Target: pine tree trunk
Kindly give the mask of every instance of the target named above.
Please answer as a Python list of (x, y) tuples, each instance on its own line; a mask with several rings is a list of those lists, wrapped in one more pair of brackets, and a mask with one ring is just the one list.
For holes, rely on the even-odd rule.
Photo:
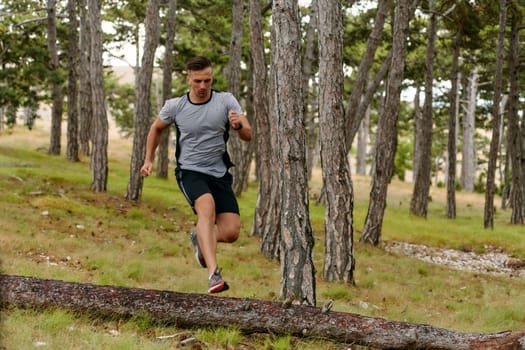
[(101, 0), (89, 0), (89, 11), (91, 35), (91, 66), (90, 66), (93, 109), (93, 148), (91, 158), (92, 181), (91, 186), (91, 190), (97, 192), (105, 192), (107, 189), (108, 167), (108, 156), (107, 152), (108, 144), (108, 124), (105, 103), (102, 53), (103, 55), (102, 32)]
[(369, 207), (362, 234), (361, 241), (376, 245), (381, 241), (381, 232), (383, 219), (386, 206), (387, 188), (392, 176), (397, 142), (397, 117), (400, 106), (400, 95), (405, 63), (407, 30), (412, 11), (410, 0), (399, 0), (396, 7), (393, 30), (392, 58), (387, 82), (385, 102), (379, 119), (375, 155), (375, 163)]
[[(244, 8), (244, 0), (234, 0), (232, 10), (232, 28), (230, 44), (230, 58), (227, 71), (229, 91), (240, 101), (241, 99), (241, 69), (242, 47), (243, 30)], [(230, 129), (231, 135), (228, 142), (228, 148), (235, 166), (230, 170), (233, 175), (233, 190), (236, 195), (240, 195), (247, 187), (253, 147), (252, 143), (243, 142), (240, 138), (235, 135), (236, 131)], [(245, 112), (251, 121), (252, 116)]]
[(357, 135), (356, 170), (356, 174), (361, 175), (366, 175), (367, 163), (367, 154), (369, 134), (370, 122), (370, 108), (367, 108), (362, 121)]
[(519, 136), (519, 117), (518, 113), (519, 95), (519, 28), (521, 19), (518, 13), (519, 10), (515, 9), (512, 13), (511, 20), (511, 31), (509, 53), (509, 80), (510, 84), (508, 106), (508, 150), (512, 171), (512, 180), (511, 195), (510, 199), (512, 211), (510, 223), (515, 224), (524, 224), (524, 213), (523, 208), (524, 204), (523, 181), (523, 176), (521, 166), (522, 151)]
[(90, 66), (91, 38), (89, 21), (88, 4), (88, 0), (79, 0), (80, 4), (80, 53), (79, 76), (79, 134), (80, 152), (86, 156), (91, 156), (91, 151), (90, 142), (92, 141), (93, 107), (93, 102), (91, 90), (91, 81)]
[(374, 62), (374, 57), (381, 40), (384, 24), (387, 16), (391, 8), (392, 0), (384, 0), (379, 2), (374, 23), (374, 27), (368, 39), (366, 49), (358, 69), (357, 74), (349, 100), (345, 116), (347, 136), (347, 149), (351, 147), (354, 138), (363, 117), (364, 113), (358, 114), (359, 107), (369, 74)]
[(433, 71), (433, 62), (435, 54), (435, 44), (437, 28), (437, 17), (434, 11), (434, 0), (429, 1), (429, 9), (430, 15), (428, 31), (428, 39), (425, 63), (425, 98), (423, 108), (422, 119), (419, 125), (421, 133), (419, 134), (417, 146), (419, 146), (418, 157), (419, 162), (416, 166), (417, 170), (414, 185), (410, 208), (410, 212), (414, 215), (426, 218), (428, 209), (428, 202), (431, 180), (432, 137), (433, 119), (433, 82), (434, 78)]
[(143, 179), (140, 173), (140, 169), (144, 161), (147, 136), (152, 119), (152, 115), (150, 98), (150, 94), (155, 53), (159, 40), (160, 29), (159, 20), (159, 0), (148, 0), (146, 11), (145, 30), (146, 32), (144, 46), (144, 50), (136, 88), (136, 103), (134, 121), (134, 132), (129, 182), (127, 188), (126, 199), (137, 201), (141, 198)]
[(57, 45), (56, 11), (56, 0), (48, 0), (47, 5), (47, 41), (49, 53), (50, 73), (50, 81), (52, 101), (51, 127), (50, 142), (48, 153), (54, 155), (60, 155), (61, 149), (61, 132), (62, 114), (63, 110), (62, 105), (63, 101), (59, 68)]
[(330, 311), (330, 307), (321, 308), (303, 305), (289, 305), (283, 303), (241, 298), (216, 297), (208, 295), (181, 293), (165, 291), (65, 282), (54, 280), (43, 280), (31, 277), (0, 275), (0, 294), (1, 306), (9, 308), (51, 309), (62, 308), (81, 315), (114, 320), (137, 318), (146, 318), (150, 321), (185, 328), (233, 327), (246, 334), (259, 333), (268, 333), (274, 336), (293, 336), (309, 338), (325, 338), (345, 344), (361, 345), (373, 349), (471, 350), (478, 349), (505, 350), (525, 350), (525, 331), (509, 331), (489, 334), (471, 333), (462, 333), (428, 325), (394, 321), (348, 313)]
[(478, 79), (479, 75), (477, 66), (472, 71), (468, 80), (468, 93), (467, 106), (463, 120), (462, 160), (461, 175), (461, 181), (462, 189), (467, 192), (473, 192), (476, 175), (476, 165), (477, 161), (475, 143), (475, 125), (476, 101), (478, 86)]
[(462, 31), (458, 28), (454, 44), (454, 51), (452, 59), (451, 85), (450, 96), (450, 101), (448, 127), (448, 133), (447, 154), (448, 158), (447, 177), (447, 217), (452, 219), (456, 217), (456, 201), (455, 196), (456, 188), (456, 163), (457, 143), (456, 128), (457, 112), (456, 107), (458, 91), (459, 69), (459, 58), (462, 39)]
[(421, 148), (423, 128), (423, 114), (420, 103), (420, 86), (418, 83), (414, 96), (414, 113), (413, 111), (414, 119), (414, 132), (413, 159), (412, 166), (413, 164), (412, 175), (412, 183), (416, 181), (419, 164), (421, 163), (420, 159), (421, 155)]
[(67, 110), (68, 114), (67, 133), (67, 143), (66, 158), (71, 161), (79, 161), (78, 113), (78, 69), (77, 71), (79, 52), (77, 10), (77, 0), (68, 0), (69, 34), (68, 67), (68, 81), (67, 100), (68, 106)]
[[(176, 32), (176, 13), (178, 5), (177, 0), (169, 0), (168, 13), (166, 20), (166, 35), (163, 71), (162, 92), (162, 103), (163, 103), (172, 97), (172, 84), (173, 62), (174, 39)], [(157, 171), (156, 176), (162, 178), (167, 178), (169, 171), (169, 152), (170, 128), (166, 128), (162, 133), (157, 152)]]
[(507, 15), (506, 0), (499, 0), (500, 13), (498, 39), (495, 64), (496, 70), (494, 77), (494, 91), (492, 111), (493, 116), (492, 133), (487, 173), (484, 215), (484, 228), (494, 228), (494, 198), (496, 189), (495, 182), (495, 176), (499, 146), (501, 118), (500, 117), (500, 108), (502, 89), (502, 80), (504, 52), (505, 30)]
[(353, 249), (353, 191), (345, 141), (343, 94), (343, 31), (341, 2), (332, 0), (319, 0), (319, 109), (319, 126), (323, 180), (326, 191), (325, 230), (325, 244), (323, 278), (329, 281), (342, 281), (354, 284), (354, 277), (355, 261)]
[(279, 261), (280, 233), (280, 199), (278, 171), (276, 127), (273, 116), (277, 114), (269, 111), (268, 79), (263, 36), (261, 5), (259, 0), (250, 0), (250, 47), (253, 60), (253, 107), (255, 124), (254, 129), (256, 148), (257, 177), (259, 182), (257, 201), (251, 235), (261, 236), (261, 253), (271, 259)]
[(281, 298), (295, 298), (298, 302), (312, 305), (316, 304), (315, 287), (315, 267), (313, 261), (313, 251), (314, 241), (309, 216), (308, 182), (306, 164), (306, 148), (305, 131), (303, 126), (301, 73), (301, 41), (299, 7), (296, 0), (274, 0), (272, 10), (273, 35), (272, 46), (272, 76), (275, 86), (273, 101), (278, 127), (279, 164), (281, 203), (281, 243), (280, 247), (281, 279)]

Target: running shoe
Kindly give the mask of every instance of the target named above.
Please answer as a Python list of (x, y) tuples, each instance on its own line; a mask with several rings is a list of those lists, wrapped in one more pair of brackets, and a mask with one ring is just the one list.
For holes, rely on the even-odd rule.
[(207, 267), (206, 262), (201, 252), (198, 241), (197, 236), (197, 231), (193, 230), (190, 235), (191, 240), (194, 247), (195, 253), (195, 257), (197, 262), (202, 268), (206, 268)]
[(213, 274), (209, 277), (208, 286), (208, 293), (219, 293), (225, 291), (229, 289), (229, 286), (226, 281), (223, 280), (219, 269), (217, 268)]

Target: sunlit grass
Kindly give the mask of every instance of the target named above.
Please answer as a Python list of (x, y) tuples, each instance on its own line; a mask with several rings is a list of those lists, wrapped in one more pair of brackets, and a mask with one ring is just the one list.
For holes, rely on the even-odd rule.
[[(88, 159), (74, 164), (61, 157), (46, 155), (46, 141), (23, 130), (0, 138), (0, 186), (2, 193), (0, 248), (3, 273), (99, 284), (146, 288), (192, 293), (207, 293), (207, 272), (196, 265), (188, 234), (195, 225), (195, 216), (180, 193), (172, 174), (168, 179), (145, 178), (142, 200), (137, 203), (124, 200), (129, 173), (129, 142), (113, 142), (120, 150), (111, 152), (108, 193), (94, 193), (89, 190), (91, 179)], [(312, 183), (310, 217), (315, 237), (317, 300), (319, 306), (330, 299), (334, 300), (333, 310), (403, 321), (422, 323), (463, 331), (490, 332), (525, 329), (525, 281), (521, 279), (458, 271), (389, 253), (380, 247), (374, 247), (359, 242), (368, 205), (369, 178), (356, 176), (353, 180), (355, 197), (354, 216), (355, 285), (322, 280), (324, 245), (324, 207), (315, 203), (319, 182)], [(494, 230), (483, 229), (483, 195), (458, 193), (457, 219), (451, 220), (445, 217), (444, 190), (433, 188), (428, 218), (424, 219), (409, 215), (411, 184), (394, 181), (390, 186), (382, 235), (383, 241), (395, 240), (432, 246), (485, 252), (488, 246), (499, 247), (508, 254), (525, 260), (525, 237), (522, 226), (508, 225), (509, 211), (498, 210)], [(8, 349), (32, 349), (37, 341), (45, 342), (48, 348), (75, 349), (175, 349), (179, 340), (157, 340), (154, 335), (183, 332), (171, 326), (151, 324), (147, 319), (136, 319), (125, 322), (96, 321), (62, 311), (7, 310), (3, 315), (4, 346)], [(260, 238), (249, 236), (257, 195), (256, 185), (252, 182), (239, 199), (242, 224), (241, 237), (232, 245), (219, 244), (218, 263), (232, 288), (226, 296), (278, 300), (280, 289), (280, 267), (275, 262), (260, 256)], [(248, 341), (261, 349), (296, 348), (307, 349), (336, 348), (326, 340), (299, 340), (293, 337), (245, 336), (233, 328), (190, 330), (202, 342), (215, 349)], [(29, 148), (20, 139), (28, 137), (34, 138)]]

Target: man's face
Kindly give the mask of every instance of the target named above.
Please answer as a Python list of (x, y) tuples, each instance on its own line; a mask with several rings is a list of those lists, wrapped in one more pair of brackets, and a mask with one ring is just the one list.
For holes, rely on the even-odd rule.
[(211, 91), (212, 82), (213, 82), (212, 70), (211, 66), (202, 70), (193, 70), (189, 71), (187, 78), (188, 82), (190, 86), (190, 94), (200, 100), (207, 100)]

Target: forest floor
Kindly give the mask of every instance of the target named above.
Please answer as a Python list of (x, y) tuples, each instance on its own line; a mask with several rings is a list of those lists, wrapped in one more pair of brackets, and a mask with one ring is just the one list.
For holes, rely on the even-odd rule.
[(384, 249), (392, 253), (405, 255), (430, 263), (446, 266), (457, 270), (491, 274), (496, 275), (505, 275), (511, 277), (525, 277), (525, 260), (511, 257), (503, 252), (500, 248), (490, 246), (486, 246), (486, 252), (482, 253), (473, 252), (470, 248), (465, 246), (462, 250), (447, 249), (396, 241), (383, 242)]

